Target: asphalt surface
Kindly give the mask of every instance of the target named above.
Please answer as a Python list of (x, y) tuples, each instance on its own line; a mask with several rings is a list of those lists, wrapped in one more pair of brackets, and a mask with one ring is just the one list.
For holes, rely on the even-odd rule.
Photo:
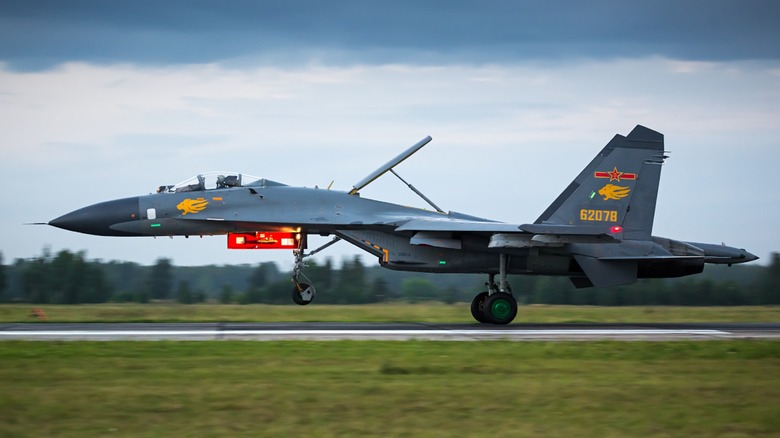
[(0, 324), (0, 340), (60, 340), (64, 341), (87, 340), (113, 341), (124, 340), (253, 340), (258, 341), (281, 340), (407, 340), (412, 339), (462, 341), (506, 340), (517, 341), (576, 341), (609, 340), (644, 341), (737, 339), (780, 339), (780, 323), (702, 323), (570, 324), (513, 324), (506, 326), (474, 324), (380, 323), (45, 323), (19, 324)]

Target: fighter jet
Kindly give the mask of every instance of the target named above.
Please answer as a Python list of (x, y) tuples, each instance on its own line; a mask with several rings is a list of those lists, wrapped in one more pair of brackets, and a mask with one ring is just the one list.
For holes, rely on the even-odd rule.
[[(450, 211), (445, 212), (392, 169), (432, 140), (430, 135), (377, 169), (347, 191), (298, 187), (234, 172), (205, 173), (179, 184), (159, 186), (156, 193), (95, 204), (58, 217), (47, 224), (63, 229), (100, 236), (182, 236), (227, 235), (229, 248), (243, 249), (292, 248), (294, 256), (292, 299), (303, 306), (315, 298), (315, 288), (305, 281), (304, 259), (342, 239), (377, 257), (380, 266), (394, 270), (439, 273), (487, 273), (486, 290), (478, 292), (471, 303), (471, 314), (480, 323), (509, 324), (517, 315), (517, 304), (506, 276), (513, 274), (568, 276), (577, 288), (614, 286), (634, 283), (637, 279), (679, 277), (702, 272), (706, 263), (731, 265), (758, 259), (746, 250), (718, 244), (687, 242), (651, 235), (662, 165), (668, 157), (662, 134), (638, 124), (627, 136), (616, 135), (533, 223), (506, 223)], [(429, 204), (433, 210), (415, 208), (364, 198), (359, 192), (389, 170)], [(311, 252), (307, 252), (307, 235), (335, 236), (331, 241)]]

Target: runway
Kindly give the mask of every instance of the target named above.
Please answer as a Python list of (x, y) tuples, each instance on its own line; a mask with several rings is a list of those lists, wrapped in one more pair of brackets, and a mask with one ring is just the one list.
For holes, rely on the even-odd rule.
[(606, 340), (642, 341), (742, 339), (780, 339), (780, 323), (748, 323), (588, 324), (513, 324), (506, 326), (471, 324), (379, 323), (53, 323), (11, 324), (0, 324), (0, 340), (116, 341), (125, 340), (186, 340), (190, 341), (231, 340), (271, 341), (280, 340), (414, 340), (473, 341), (503, 340), (514, 341), (583, 341)]

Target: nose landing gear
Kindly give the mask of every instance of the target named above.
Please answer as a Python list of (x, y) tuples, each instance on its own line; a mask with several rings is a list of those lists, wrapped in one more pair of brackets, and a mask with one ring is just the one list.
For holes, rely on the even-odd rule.
[(316, 295), (316, 290), (312, 284), (305, 282), (300, 282), (299, 279), (302, 275), (308, 282), (309, 280), (301, 271), (305, 266), (304, 259), (319, 252), (341, 240), (338, 236), (331, 240), (331, 241), (312, 251), (306, 255), (303, 248), (303, 239), (301, 239), (299, 248), (293, 251), (295, 258), (295, 262), (292, 276), (293, 288), (291, 294), (292, 300), (299, 305), (306, 305), (312, 302)]

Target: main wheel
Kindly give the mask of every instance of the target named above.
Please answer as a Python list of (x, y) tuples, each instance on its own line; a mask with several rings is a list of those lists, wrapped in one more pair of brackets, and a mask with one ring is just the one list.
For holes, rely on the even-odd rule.
[(475, 296), (471, 303), (471, 313), (475, 320), (481, 323), (485, 323), (488, 322), (485, 317), (484, 305), (489, 295), (488, 292), (481, 292)]
[(315, 290), (313, 286), (306, 283), (295, 283), (291, 295), (294, 302), (299, 305), (305, 305), (310, 303), (314, 298), (316, 294)]
[(484, 304), (484, 317), (486, 322), (496, 324), (509, 324), (515, 317), (517, 313), (517, 302), (511, 294), (498, 292), (488, 296)]

